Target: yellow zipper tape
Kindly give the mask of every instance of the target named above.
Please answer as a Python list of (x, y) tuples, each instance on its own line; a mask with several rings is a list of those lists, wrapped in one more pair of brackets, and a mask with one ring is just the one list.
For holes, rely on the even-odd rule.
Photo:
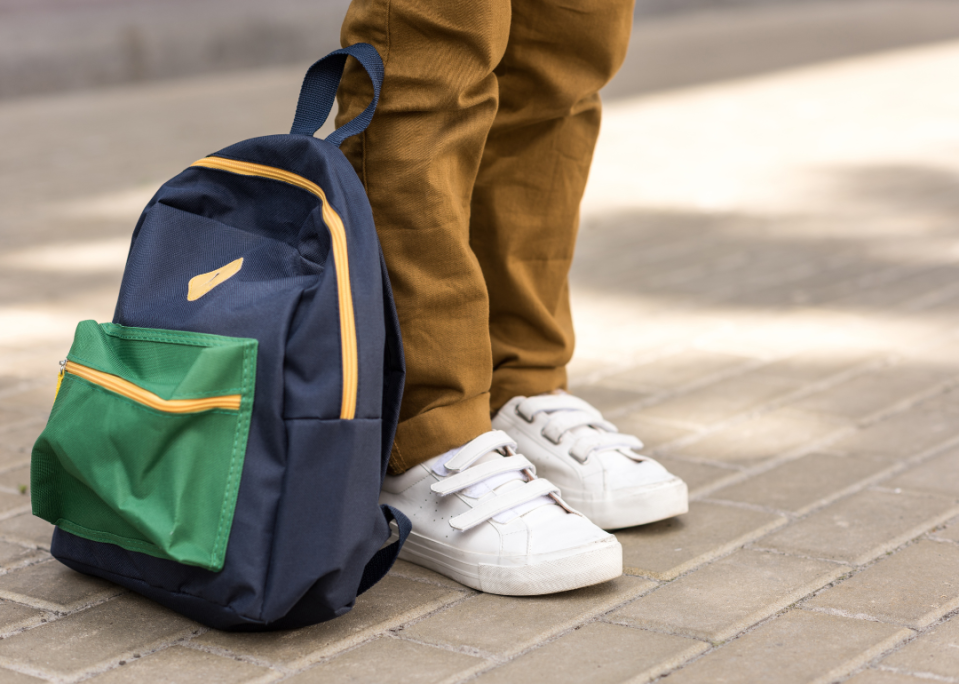
[(240, 394), (192, 399), (167, 400), (120, 377), (78, 364), (67, 360), (65, 371), (122, 396), (159, 411), (178, 414), (199, 412), (215, 409), (239, 411), (241, 400)]
[(216, 157), (206, 157), (190, 165), (222, 170), (242, 175), (263, 177), (287, 183), (308, 191), (321, 200), (323, 218), (331, 233), (333, 253), (338, 289), (343, 375), (343, 389), (340, 419), (353, 419), (355, 415), (358, 386), (358, 358), (355, 322), (350, 281), (346, 232), (341, 218), (329, 203), (323, 190), (316, 184), (301, 176), (275, 167)]

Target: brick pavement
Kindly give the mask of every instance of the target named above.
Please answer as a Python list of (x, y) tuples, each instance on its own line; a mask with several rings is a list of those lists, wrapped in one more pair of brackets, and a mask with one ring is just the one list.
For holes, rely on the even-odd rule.
[(959, 306), (959, 95), (949, 79), (959, 70), (959, 44), (955, 42), (609, 104), (584, 213), (580, 250), (572, 279), (580, 348), (572, 369), (573, 388), (648, 442), (648, 450), (689, 482), (693, 500), (688, 516), (620, 532), (628, 574), (613, 582), (560, 595), (523, 599), (483, 595), (403, 561), (345, 617), (292, 633), (233, 635), (210, 630), (106, 583), (77, 575), (48, 558), (49, 525), (28, 515), (28, 452), (49, 411), (56, 368), (79, 318), (110, 319), (129, 229), (157, 183), (194, 159), (238, 138), (285, 128), (298, 73), (282, 70), (0, 104), (5, 146), (0, 187), (0, 682), (305, 682), (648, 682), (849, 682), (855, 684), (959, 682)]

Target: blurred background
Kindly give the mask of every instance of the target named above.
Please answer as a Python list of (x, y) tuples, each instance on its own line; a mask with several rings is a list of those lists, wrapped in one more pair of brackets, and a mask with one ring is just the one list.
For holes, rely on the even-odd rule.
[[(339, 26), (349, 0), (41, 0), (0, 0), (0, 98), (12, 97), (296, 63), (306, 64), (338, 46)], [(637, 28), (627, 73), (608, 92), (619, 95), (679, 86), (959, 36), (959, 1), (945, 0), (638, 0), (635, 13)]]
[[(639, 0), (627, 62), (605, 90), (602, 128), (587, 189), (571, 284), (578, 350), (570, 367), (571, 385), (689, 484), (693, 504), (688, 518), (623, 535), (627, 565), (674, 577), (785, 525), (757, 543), (778, 553), (864, 564), (959, 513), (959, 48), (959, 0)], [(157, 187), (197, 159), (245, 138), (289, 131), (304, 70), (336, 46), (346, 0), (0, 0), (0, 547), (0, 586), (12, 546), (33, 554), (49, 542), (50, 530), (28, 513), (29, 451), (49, 415), (58, 368), (80, 319), (111, 320), (132, 230)], [(845, 612), (871, 621), (881, 602), (929, 621), (958, 605), (956, 564), (943, 563), (865, 592), (866, 607)], [(674, 614), (709, 616), (755, 600), (721, 588)], [(5, 586), (41, 586), (42, 563), (25, 568)], [(763, 651), (756, 661), (780, 669), (757, 682), (797, 673)], [(759, 621), (797, 600), (794, 592), (753, 615)], [(29, 631), (48, 642), (58, 622)], [(807, 648), (810, 668), (829, 649)], [(954, 669), (932, 677), (956, 682)], [(948, 530), (955, 544), (959, 518)], [(693, 667), (711, 667), (708, 654)], [(729, 583), (742, 585), (738, 568)]]

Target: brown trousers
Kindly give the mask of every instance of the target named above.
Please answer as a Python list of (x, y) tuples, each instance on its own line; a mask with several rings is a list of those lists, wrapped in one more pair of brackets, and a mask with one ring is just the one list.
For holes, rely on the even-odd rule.
[[(404, 342), (408, 376), (390, 467), (394, 475), (490, 430), (490, 415), (515, 395), (535, 395), (564, 387), (574, 342), (567, 280), (577, 234), (579, 209), (600, 124), (599, 92), (623, 62), (633, 21), (631, 0), (353, 0), (342, 29), (341, 43), (371, 42), (385, 62), (385, 78), (377, 113), (365, 133), (347, 140), (342, 147), (367, 189), (392, 284)], [(357, 115), (373, 95), (365, 74), (351, 59), (340, 90), (338, 126)]]

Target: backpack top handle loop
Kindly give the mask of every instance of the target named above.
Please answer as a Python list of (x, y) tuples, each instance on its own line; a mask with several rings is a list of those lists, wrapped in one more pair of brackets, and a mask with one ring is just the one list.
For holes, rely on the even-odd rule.
[(373, 100), (362, 113), (330, 134), (325, 141), (339, 147), (346, 138), (363, 132), (369, 124), (377, 106), (384, 73), (383, 63), (376, 49), (368, 43), (358, 43), (333, 52), (314, 63), (307, 71), (301, 88), (291, 133), (313, 136), (326, 120), (332, 109), (347, 57), (352, 56), (357, 59), (367, 72), (373, 84)]

